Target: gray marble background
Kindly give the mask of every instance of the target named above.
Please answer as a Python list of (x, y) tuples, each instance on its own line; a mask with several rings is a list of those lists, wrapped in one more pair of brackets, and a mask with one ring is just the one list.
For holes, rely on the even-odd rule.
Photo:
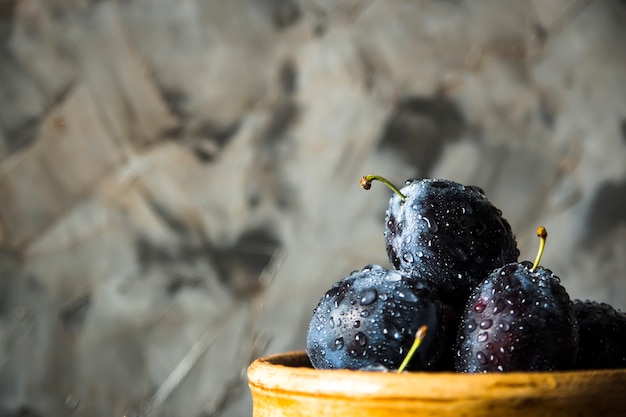
[(625, 1), (369, 0), (126, 0), (0, 0), (0, 416), (251, 416), (245, 373), (249, 361), (264, 354), (303, 348), (306, 328), (317, 299), (333, 282), (371, 262), (388, 265), (383, 242), (384, 212), (391, 192), (379, 183), (366, 193), (357, 185), (361, 175), (376, 172), (400, 184), (409, 177), (442, 177), (481, 187), (514, 227), (523, 259), (533, 259), (537, 249), (536, 227), (546, 225), (550, 236), (542, 264), (558, 274), (572, 297), (604, 301), (626, 310), (626, 5)]

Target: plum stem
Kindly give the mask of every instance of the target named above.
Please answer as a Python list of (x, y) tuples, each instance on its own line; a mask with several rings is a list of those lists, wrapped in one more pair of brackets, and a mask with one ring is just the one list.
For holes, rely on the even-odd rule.
[(406, 200), (406, 196), (403, 195), (399, 188), (398, 188), (388, 180), (381, 176), (374, 174), (363, 176), (360, 180), (360, 185), (363, 189), (368, 190), (371, 188), (371, 183), (373, 180), (377, 180), (381, 182), (387, 186), (395, 193), (400, 197), (403, 202)]
[(405, 369), (414, 355), (416, 351), (419, 347), (425, 336), (427, 328), (428, 326), (424, 325), (419, 328), (417, 332), (413, 343), (410, 349), (397, 371), (398, 373), (402, 373)]
[(542, 226), (537, 229), (537, 235), (540, 239), (540, 244), (538, 252), (533, 265), (532, 268), (533, 271), (538, 267), (542, 257), (544, 251), (547, 238), (547, 230)]

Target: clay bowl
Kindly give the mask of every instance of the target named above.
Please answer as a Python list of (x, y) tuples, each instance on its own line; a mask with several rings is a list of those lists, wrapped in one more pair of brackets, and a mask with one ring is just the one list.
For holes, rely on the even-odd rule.
[(248, 380), (253, 402), (253, 417), (340, 417), (352, 416), (365, 417), (446, 416), (453, 417), (580, 416), (626, 416), (626, 369), (617, 370), (490, 374), (469, 374), (412, 372), (403, 374), (341, 370), (314, 370), (304, 351), (299, 351), (273, 355), (254, 361), (248, 369)]

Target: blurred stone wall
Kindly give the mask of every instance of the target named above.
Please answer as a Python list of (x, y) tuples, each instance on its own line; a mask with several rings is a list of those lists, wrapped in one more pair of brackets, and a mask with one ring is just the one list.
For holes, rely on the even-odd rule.
[(551, 235), (542, 263), (559, 275), (573, 298), (590, 298), (626, 308), (626, 6), (623, 1), (371, 0), (119, 0), (2, 0), (0, 6), (0, 416), (249, 416), (252, 410), (244, 373), (249, 362), (262, 354), (302, 348), (312, 308), (331, 283), (371, 262), (388, 265), (382, 236), (384, 213), (390, 193), (380, 183), (367, 193), (358, 187), (360, 175), (377, 172), (400, 184), (409, 177), (441, 177), (480, 186), (513, 226), (523, 258), (532, 259), (536, 251), (535, 228), (544, 224)]

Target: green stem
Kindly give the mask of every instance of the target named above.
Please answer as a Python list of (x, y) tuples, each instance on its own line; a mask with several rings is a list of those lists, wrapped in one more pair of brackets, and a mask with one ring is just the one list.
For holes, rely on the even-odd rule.
[(537, 235), (540, 239), (540, 244), (538, 252), (532, 268), (533, 271), (538, 267), (544, 251), (547, 238), (547, 232), (544, 226), (537, 228)]
[(428, 326), (424, 325), (418, 329), (416, 334), (415, 339), (409, 351), (398, 369), (397, 373), (402, 373), (408, 365), (410, 361), (421, 344), (425, 336), (426, 331)]
[(403, 195), (401, 191), (397, 187), (384, 177), (375, 174), (371, 174), (362, 177), (360, 181), (360, 185), (362, 188), (367, 190), (371, 188), (371, 183), (373, 180), (377, 180), (381, 182), (387, 186), (400, 197), (402, 201), (406, 201), (406, 196)]

